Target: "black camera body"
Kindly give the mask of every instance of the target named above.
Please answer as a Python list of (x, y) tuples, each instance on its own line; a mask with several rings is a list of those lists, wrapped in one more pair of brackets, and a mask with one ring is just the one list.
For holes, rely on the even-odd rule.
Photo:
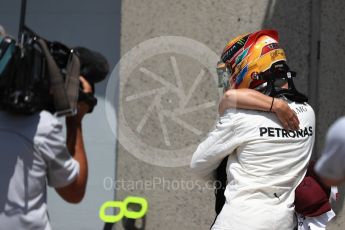
[[(61, 43), (48, 41), (42, 38), (25, 26), (21, 34), (21, 41), (18, 43), (12, 38), (8, 36), (0, 37), (0, 109), (15, 113), (24, 114), (29, 114), (43, 110), (47, 110), (58, 115), (74, 115), (77, 107), (76, 102), (82, 100), (89, 104), (90, 112), (97, 103), (97, 99), (94, 96), (94, 84), (104, 79), (108, 73), (109, 69), (107, 61), (101, 54), (82, 47), (78, 47), (72, 49)], [(92, 94), (85, 94), (79, 81), (79, 76), (83, 76), (92, 86), (93, 90)]]

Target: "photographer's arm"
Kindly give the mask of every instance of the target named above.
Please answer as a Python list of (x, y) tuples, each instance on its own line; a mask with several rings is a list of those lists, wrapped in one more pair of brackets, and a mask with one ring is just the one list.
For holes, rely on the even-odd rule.
[[(60, 188), (56, 188), (57, 193), (66, 201), (72, 203), (79, 203), (83, 198), (85, 193), (88, 175), (88, 167), (86, 154), (83, 141), (82, 132), (82, 119), (89, 109), (85, 102), (78, 102), (78, 112), (76, 116), (66, 118), (67, 134), (67, 147), (69, 151), (72, 156), (79, 164), (79, 173), (75, 180), (70, 184), (64, 187)], [(83, 86), (84, 92), (92, 92), (91, 85), (83, 78), (79, 78)]]
[[(219, 105), (219, 114), (222, 115), (226, 109), (231, 108), (238, 108), (254, 110), (266, 111), (270, 111), (271, 106), (273, 98), (265, 95), (257, 91), (250, 89), (230, 89), (224, 93), (224, 95)], [(297, 116), (294, 111), (290, 108), (286, 102), (281, 99), (275, 98), (273, 104), (271, 111), (275, 113), (285, 129), (294, 129), (294, 130), (299, 128), (299, 121)]]

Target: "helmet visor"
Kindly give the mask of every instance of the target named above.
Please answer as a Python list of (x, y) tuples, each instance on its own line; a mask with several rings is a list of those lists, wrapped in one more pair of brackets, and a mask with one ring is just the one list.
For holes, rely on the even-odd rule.
[(231, 74), (230, 73), (229, 69), (223, 62), (219, 61), (217, 64), (217, 68), (218, 82), (218, 87), (220, 88), (224, 88), (224, 90), (228, 89), (230, 86), (229, 79)]

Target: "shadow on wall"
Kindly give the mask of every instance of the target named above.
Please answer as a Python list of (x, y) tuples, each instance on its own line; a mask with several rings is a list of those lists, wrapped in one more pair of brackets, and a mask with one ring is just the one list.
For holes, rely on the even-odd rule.
[(297, 72), (296, 87), (303, 93), (308, 94), (308, 80), (309, 50), (310, 28), (310, 22), (311, 2), (310, 0), (306, 1), (292, 0), (288, 1), (274, 0), (269, 0), (265, 17), (262, 28), (268, 28), (275, 29), (279, 32), (280, 38), (280, 44), (284, 49), (286, 53), (288, 63), (291, 69)]
[[(340, 18), (335, 19), (334, 14), (343, 17), (344, 2), (339, 0), (336, 4), (321, 6), (321, 25), (318, 26), (321, 28), (321, 44), (320, 73), (318, 89), (318, 102), (314, 105), (319, 107), (317, 116), (320, 122), (317, 125), (319, 131), (315, 144), (319, 146), (318, 150), (322, 150), (326, 132), (331, 124), (339, 117), (344, 115), (344, 106), (338, 106), (343, 104), (343, 90), (333, 90), (344, 84), (344, 79), (342, 76), (344, 65), (339, 65), (339, 60), (344, 60), (343, 53), (336, 51), (345, 46), (343, 35), (344, 27)], [(290, 68), (298, 73), (297, 78), (295, 81), (297, 89), (307, 95), (311, 84), (308, 80), (310, 56), (311, 30), (311, 24), (312, 0), (305, 1), (293, 0), (288, 1), (276, 0), (269, 0), (269, 2), (262, 28), (268, 28), (275, 29), (279, 32), (281, 45), (285, 50)], [(338, 214), (342, 211), (343, 207), (344, 199), (345, 185), (342, 185), (339, 189), (339, 199), (333, 207), (334, 211)], [(328, 41), (336, 41), (337, 45), (329, 46)], [(322, 76), (327, 76), (327, 78), (322, 78)]]
[[(317, 126), (321, 132), (318, 143), (320, 151), (322, 150), (325, 142), (327, 130), (338, 118), (345, 115), (344, 97), (345, 85), (345, 80), (344, 76), (345, 68), (344, 61), (345, 57), (344, 53), (345, 43), (344, 37), (345, 27), (344, 23), (345, 17), (344, 11), (345, 9), (345, 2), (341, 0), (336, 0), (330, 4), (326, 1), (321, 1), (321, 12), (320, 57), (319, 91), (318, 95), (319, 109)], [(335, 204), (334, 209), (337, 214), (339, 219), (336, 222), (338, 226), (344, 224), (344, 218), (345, 182), (339, 188), (339, 199)], [(339, 229), (343, 229), (341, 226)]]

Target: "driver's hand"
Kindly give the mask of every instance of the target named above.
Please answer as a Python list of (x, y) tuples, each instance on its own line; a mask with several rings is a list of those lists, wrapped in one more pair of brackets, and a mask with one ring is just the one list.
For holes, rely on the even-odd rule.
[(285, 129), (290, 130), (298, 130), (299, 128), (299, 120), (296, 113), (291, 109), (285, 101), (281, 99), (275, 98), (275, 99), (272, 110), (276, 115), (282, 124)]

